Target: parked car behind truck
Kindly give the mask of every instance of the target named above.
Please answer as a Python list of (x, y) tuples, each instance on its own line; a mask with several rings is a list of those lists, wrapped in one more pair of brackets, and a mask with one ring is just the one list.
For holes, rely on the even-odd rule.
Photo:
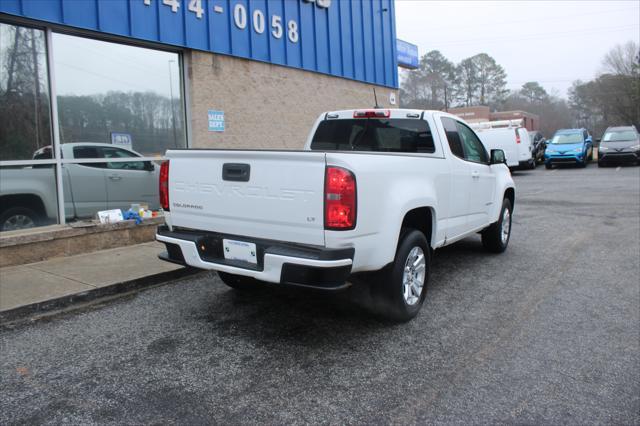
[(640, 165), (640, 135), (634, 126), (622, 126), (618, 127), (609, 127), (604, 133), (598, 149), (598, 166), (602, 166), (625, 163)]
[[(135, 158), (142, 156), (136, 152), (108, 144), (94, 143), (68, 143), (61, 145), (63, 159), (105, 159), (105, 163), (63, 164), (63, 182), (65, 206), (65, 215), (68, 220), (94, 217), (97, 211), (117, 208), (128, 209), (131, 203), (147, 203), (152, 210), (159, 207), (157, 182), (159, 167), (148, 161), (108, 162), (109, 159)], [(57, 202), (54, 170), (52, 165), (39, 165), (20, 168), (0, 168), (0, 231), (23, 229), (49, 223), (55, 223), (57, 216)], [(44, 147), (33, 155), (35, 159), (51, 158), (51, 147)]]
[(515, 187), (501, 150), (487, 151), (475, 132), (458, 117), (437, 111), (375, 109), (335, 111), (322, 114), (316, 122), (302, 152), (278, 151), (169, 150), (160, 174), (160, 197), (167, 225), (159, 227), (156, 239), (166, 244), (167, 252), (160, 256), (165, 260), (216, 271), (227, 285), (237, 289), (249, 288), (267, 283), (296, 285), (328, 290), (344, 289), (351, 281), (364, 281), (378, 300), (384, 301), (386, 315), (397, 320), (409, 320), (417, 314), (425, 298), (432, 251), (481, 232), (483, 246), (491, 252), (503, 252), (507, 247), (511, 233), (511, 220), (515, 199)]
[(508, 167), (512, 170), (521, 169), (532, 169), (536, 167), (533, 145), (533, 140), (527, 130), (522, 125), (522, 120), (507, 120), (473, 123), (469, 126), (475, 130), (482, 141), (488, 149), (499, 149), (504, 150)]
[(586, 129), (562, 129), (557, 131), (547, 145), (545, 152), (545, 168), (550, 169), (555, 165), (576, 165), (580, 167), (585, 167), (592, 158), (593, 143), (592, 138)]

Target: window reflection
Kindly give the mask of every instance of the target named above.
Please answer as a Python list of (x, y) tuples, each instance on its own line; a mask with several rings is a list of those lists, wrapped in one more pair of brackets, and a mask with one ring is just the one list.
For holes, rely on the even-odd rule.
[(35, 152), (41, 148), (51, 144), (51, 137), (48, 80), (48, 73), (46, 61), (45, 34), (42, 30), (0, 23), (0, 161), (32, 159)]
[(115, 139), (114, 134), (123, 135), (131, 142), (127, 147), (145, 155), (163, 155), (166, 149), (186, 146), (183, 103), (180, 81), (179, 59), (177, 54), (60, 34), (53, 34), (53, 52), (57, 83), (57, 96), (61, 142), (112, 143)]
[(55, 169), (53, 165), (34, 165), (32, 166), (24, 166), (4, 167), (0, 168), (0, 232), (18, 230), (57, 223), (57, 201)]

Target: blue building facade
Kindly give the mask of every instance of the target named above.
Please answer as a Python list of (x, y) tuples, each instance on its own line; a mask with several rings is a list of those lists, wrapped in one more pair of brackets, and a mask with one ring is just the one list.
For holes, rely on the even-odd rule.
[(394, 0), (1, 0), (0, 13), (68, 27), (176, 47), (205, 51), (297, 68), (393, 88), (398, 88), (397, 54)]

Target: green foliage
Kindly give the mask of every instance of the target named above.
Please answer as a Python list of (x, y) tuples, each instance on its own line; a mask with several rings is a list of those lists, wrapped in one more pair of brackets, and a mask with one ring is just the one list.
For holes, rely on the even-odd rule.
[(607, 127), (619, 125), (634, 125), (640, 129), (640, 65), (638, 61), (638, 45), (634, 42), (629, 42), (623, 45), (614, 46), (603, 59), (603, 68), (605, 72), (592, 81), (585, 82), (575, 81), (569, 92), (569, 102), (573, 111), (575, 120), (578, 125), (590, 128), (598, 136), (602, 134)]
[(427, 53), (421, 59), (419, 69), (407, 73), (401, 88), (400, 97), (403, 106), (428, 109), (445, 109), (452, 106), (491, 105), (499, 105), (507, 95), (506, 86), (506, 74), (503, 68), (491, 57), (485, 52), (463, 60), (457, 65), (448, 60), (438, 51), (434, 50)]

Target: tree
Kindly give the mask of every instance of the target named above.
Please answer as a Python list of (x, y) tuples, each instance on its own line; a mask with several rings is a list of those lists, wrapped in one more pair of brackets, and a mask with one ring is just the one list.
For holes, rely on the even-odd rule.
[(472, 57), (462, 60), (456, 68), (455, 89), (456, 100), (460, 104), (465, 106), (480, 105), (488, 105), (495, 108), (499, 106), (504, 100), (508, 92), (506, 89), (506, 73), (502, 67), (490, 56), (485, 53), (481, 53)]
[(546, 101), (549, 97), (546, 91), (538, 82), (532, 81), (533, 82), (528, 82), (523, 85), (519, 92), (520, 96), (521, 96), (531, 103), (542, 102)]
[(638, 45), (632, 41), (622, 45), (617, 45), (608, 52), (603, 59), (602, 64), (604, 72), (595, 79), (587, 82), (575, 81), (569, 93), (569, 101), (573, 111), (575, 120), (579, 125), (587, 127), (597, 134), (601, 134), (608, 126), (617, 125), (634, 125), (640, 128), (640, 65), (638, 61)]
[(457, 100), (467, 107), (471, 106), (475, 103), (478, 84), (476, 66), (472, 58), (468, 58), (461, 61), (457, 66), (455, 71), (456, 75), (455, 80), (456, 84), (454, 92)]
[(606, 54), (602, 61), (603, 74), (608, 74), (630, 76), (638, 76), (640, 65), (639, 61), (640, 49), (639, 45), (633, 41), (629, 41), (623, 45), (618, 44)]
[(419, 69), (408, 72), (405, 79), (402, 84), (401, 93), (402, 106), (429, 109), (442, 109), (448, 107), (448, 101), (446, 93), (454, 78), (454, 64), (447, 60), (439, 51), (435, 50), (429, 52), (422, 57), (420, 61)]
[(476, 66), (477, 78), (479, 94), (479, 103), (482, 105), (497, 104), (501, 102), (507, 94), (506, 87), (506, 73), (503, 68), (491, 57), (485, 53), (481, 53), (471, 58)]

